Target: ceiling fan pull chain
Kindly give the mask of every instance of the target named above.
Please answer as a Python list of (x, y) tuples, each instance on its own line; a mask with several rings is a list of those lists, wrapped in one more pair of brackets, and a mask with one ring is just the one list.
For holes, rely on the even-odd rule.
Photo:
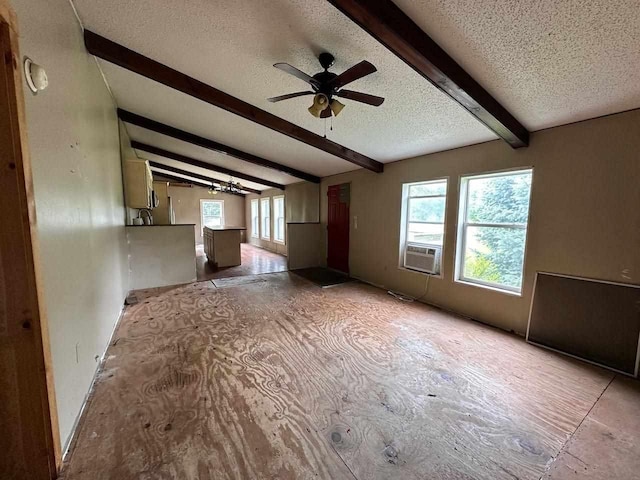
[(326, 131), (326, 117), (324, 120), (324, 136), (325, 140), (327, 138)]
[(330, 131), (333, 131), (333, 116), (331, 116), (330, 119)]

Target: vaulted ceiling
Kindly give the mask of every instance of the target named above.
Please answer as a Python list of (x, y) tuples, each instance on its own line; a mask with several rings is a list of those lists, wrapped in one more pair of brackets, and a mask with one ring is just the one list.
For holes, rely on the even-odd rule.
[[(335, 142), (383, 163), (495, 139), (496, 135), (325, 0), (272, 0), (266, 3), (249, 0), (192, 0), (186, 3), (167, 0), (73, 0), (85, 28), (317, 134), (324, 135)], [(395, 0), (396, 4), (530, 131), (640, 107), (640, 90), (636, 76), (640, 68), (640, 9), (636, 0), (541, 0), (533, 3), (514, 0)], [(354, 164), (105, 61), (98, 60), (119, 107), (154, 120), (320, 177), (359, 168)], [(365, 59), (374, 64), (379, 71), (352, 84), (348, 87), (387, 98), (380, 108), (343, 100), (347, 106), (334, 121), (316, 119), (307, 112), (310, 96), (272, 104), (266, 98), (307, 89), (305, 83), (271, 66), (277, 62), (287, 62), (312, 75), (321, 70), (316, 56), (325, 50), (335, 55), (337, 61), (331, 71), (338, 73)], [(127, 130), (133, 140), (283, 185), (299, 181), (297, 177), (181, 141), (128, 123)], [(177, 167), (178, 162), (140, 151), (139, 156)], [(200, 173), (205, 170), (179, 164), (180, 168)], [(246, 182), (247, 186), (264, 190), (267, 186)]]

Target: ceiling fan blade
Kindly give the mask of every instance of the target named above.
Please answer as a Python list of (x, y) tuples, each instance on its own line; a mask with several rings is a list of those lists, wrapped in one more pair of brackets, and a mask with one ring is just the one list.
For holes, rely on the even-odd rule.
[(332, 113), (330, 106), (329, 106), (321, 112), (320, 117), (321, 118), (327, 118), (331, 117)]
[(311, 91), (305, 91), (303, 92), (299, 92), (273, 97), (267, 99), (268, 101), (273, 103), (289, 99), (307, 95), (312, 95), (315, 93)]
[(375, 72), (377, 71), (376, 67), (369, 62), (365, 60), (353, 66), (328, 82), (329, 85), (334, 88), (340, 88), (345, 85)]
[(309, 75), (290, 65), (286, 63), (277, 63), (273, 66), (300, 79), (312, 85), (312, 86), (319, 87), (320, 83), (315, 79)]
[(380, 106), (384, 102), (385, 98), (363, 93), (350, 90), (342, 90), (334, 94), (340, 97), (352, 100), (371, 105), (376, 106)]

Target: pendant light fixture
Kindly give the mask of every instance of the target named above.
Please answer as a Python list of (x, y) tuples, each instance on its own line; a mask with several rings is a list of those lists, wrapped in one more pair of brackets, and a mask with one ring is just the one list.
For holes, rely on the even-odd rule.
[(319, 93), (314, 96), (314, 100), (312, 106), (308, 108), (308, 111), (315, 117), (319, 118), (322, 112), (326, 109), (329, 104), (328, 98), (325, 94)]

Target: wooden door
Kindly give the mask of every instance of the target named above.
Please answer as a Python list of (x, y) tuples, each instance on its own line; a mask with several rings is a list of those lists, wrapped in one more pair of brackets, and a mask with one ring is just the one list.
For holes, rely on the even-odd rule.
[(15, 17), (5, 0), (0, 0), (0, 112), (0, 213), (2, 225), (0, 233), (0, 478), (40, 480), (55, 478), (60, 454), (56, 418), (50, 412), (55, 411), (46, 326), (39, 306), (37, 269), (37, 250), (35, 242), (35, 218), (31, 174), (26, 145), (24, 113), (20, 70), (22, 61), (18, 53)]
[(350, 190), (350, 184), (329, 186), (328, 191), (328, 250), (327, 267), (349, 274), (349, 233), (350, 221), (349, 212)]

